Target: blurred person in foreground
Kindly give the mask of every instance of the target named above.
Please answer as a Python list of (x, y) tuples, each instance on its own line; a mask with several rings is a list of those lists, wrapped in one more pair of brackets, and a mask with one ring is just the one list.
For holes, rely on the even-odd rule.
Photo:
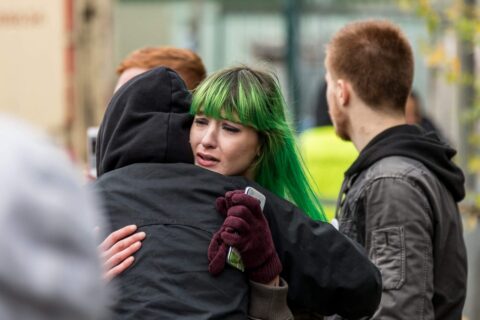
[(326, 97), (327, 85), (323, 82), (320, 89), (316, 103), (315, 123), (315, 127), (305, 130), (299, 137), (301, 151), (306, 167), (310, 173), (311, 183), (323, 206), (328, 221), (332, 221), (335, 215), (336, 201), (344, 176), (343, 174), (353, 162), (358, 155), (358, 153), (352, 143), (341, 139), (336, 134), (328, 112), (328, 106)]
[(372, 20), (348, 24), (335, 34), (327, 46), (325, 62), (329, 111), (337, 133), (341, 138), (352, 141), (360, 154), (345, 174), (345, 178), (338, 200), (337, 215), (341, 231), (365, 246), (370, 258), (381, 270), (383, 283), (383, 292), (380, 305), (372, 319), (460, 319), (466, 293), (467, 261), (461, 220), (457, 204), (465, 195), (463, 172), (451, 161), (456, 151), (439, 141), (436, 135), (427, 133), (419, 127), (405, 124), (405, 105), (412, 86), (414, 61), (410, 44), (399, 28), (389, 22)]
[(93, 199), (81, 185), (80, 176), (75, 172), (65, 154), (53, 147), (46, 137), (16, 120), (0, 117), (0, 148), (2, 152), (0, 159), (0, 182), (2, 194), (0, 201), (0, 284), (0, 320), (87, 320), (108, 319), (106, 312), (107, 297), (102, 274), (102, 269), (97, 249), (97, 240), (94, 234), (94, 228), (101, 225), (101, 217)]

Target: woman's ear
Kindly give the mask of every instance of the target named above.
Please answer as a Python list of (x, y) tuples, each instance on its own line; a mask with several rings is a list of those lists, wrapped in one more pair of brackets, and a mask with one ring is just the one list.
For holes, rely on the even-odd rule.
[(263, 149), (265, 145), (267, 140), (266, 133), (263, 133), (257, 132), (258, 136), (258, 144), (256, 147), (256, 158), (258, 159), (262, 155)]
[(335, 92), (337, 100), (341, 106), (343, 106), (348, 105), (350, 98), (350, 90), (349, 83), (342, 79), (338, 79), (336, 83), (336, 92)]

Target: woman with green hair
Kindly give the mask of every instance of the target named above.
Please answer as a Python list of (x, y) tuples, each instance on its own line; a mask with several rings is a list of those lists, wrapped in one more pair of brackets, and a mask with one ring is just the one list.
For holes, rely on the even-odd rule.
[[(136, 258), (137, 264), (124, 275), (131, 280), (130, 284), (141, 292), (145, 291), (137, 279), (143, 277), (146, 286), (180, 284), (182, 289), (196, 286), (200, 297), (208, 296), (208, 288), (198, 289), (201, 279), (223, 285), (222, 276), (244, 276), (233, 269), (225, 267), (229, 247), (235, 247), (240, 253), (252, 292), (267, 285), (279, 286), (279, 274), (288, 284), (288, 301), (294, 311), (303, 310), (324, 315), (338, 314), (346, 318), (357, 318), (370, 315), (376, 310), (381, 294), (381, 279), (378, 270), (359, 247), (326, 222), (321, 206), (309, 185), (295, 141), (295, 137), (286, 117), (286, 105), (276, 78), (272, 74), (242, 66), (225, 69), (214, 73), (194, 90), (189, 114), (181, 110), (189, 105), (182, 100), (177, 105), (170, 103), (186, 92), (174, 92), (165, 86), (173, 81), (171, 77), (159, 80), (154, 70), (127, 83), (113, 97), (100, 130), (97, 152), (97, 171), (100, 175), (97, 186), (102, 188), (115, 228), (136, 222), (145, 232), (134, 233), (136, 226), (125, 227), (110, 234), (102, 244), (108, 277), (114, 277), (130, 266), (143, 238), (149, 233)], [(248, 185), (267, 196), (263, 212), (257, 200), (243, 193)], [(250, 315), (272, 311), (272, 306), (259, 305), (253, 297), (250, 301)], [(180, 270), (188, 267), (196, 279), (190, 283), (170, 281), (169, 277), (189, 274)], [(173, 250), (176, 254), (162, 254), (172, 246), (187, 246), (185, 250)], [(179, 235), (179, 220), (193, 232)], [(155, 271), (141, 269), (151, 259), (155, 260)], [(201, 229), (204, 237), (196, 241), (184, 239), (196, 234)], [(173, 230), (171, 235), (154, 226), (163, 224)], [(286, 294), (284, 283), (280, 283), (281, 291), (273, 287), (273, 292)], [(163, 262), (172, 262), (168, 270), (160, 269)], [(260, 295), (274, 301), (274, 294), (270, 293)], [(169, 219), (161, 223), (156, 220), (168, 215)], [(169, 107), (167, 112), (159, 112), (160, 106)], [(169, 122), (184, 119), (173, 127)], [(200, 255), (199, 265), (191, 266)], [(207, 219), (216, 222), (205, 227)], [(227, 291), (230, 301), (234, 289)], [(208, 269), (213, 276), (204, 277)], [(140, 202), (143, 208), (135, 210)], [(184, 294), (196, 292), (195, 288)], [(280, 310), (273, 308), (273, 315)]]
[[(191, 112), (195, 117), (190, 134), (190, 141), (195, 158), (195, 165), (226, 175), (242, 175), (247, 176), (275, 194), (294, 203), (314, 220), (326, 221), (323, 210), (308, 181), (302, 161), (295, 141), (295, 137), (286, 117), (286, 104), (277, 81), (274, 75), (247, 67), (241, 66), (219, 71), (208, 78), (194, 91)], [(223, 125), (228, 133), (228, 125), (235, 127), (237, 131), (246, 130), (254, 131), (257, 137), (250, 136), (250, 141), (241, 141), (244, 145), (249, 142), (254, 144), (255, 152), (248, 154), (244, 164), (245, 168), (240, 167), (238, 172), (222, 170), (222, 163), (218, 161), (205, 162), (202, 156), (210, 153), (222, 153), (223, 149), (216, 150), (209, 145), (203, 145), (199, 139), (210, 133), (204, 130), (213, 125)], [(212, 139), (221, 137), (221, 130), (214, 132), (219, 136)], [(230, 131), (229, 137), (239, 133)], [(231, 143), (228, 139), (225, 143)]]

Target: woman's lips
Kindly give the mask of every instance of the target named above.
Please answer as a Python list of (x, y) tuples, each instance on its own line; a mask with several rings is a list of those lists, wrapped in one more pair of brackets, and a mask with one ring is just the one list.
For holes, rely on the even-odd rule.
[(207, 154), (199, 153), (197, 153), (196, 156), (196, 163), (201, 166), (204, 167), (211, 167), (216, 165), (219, 161), (218, 159), (214, 157)]

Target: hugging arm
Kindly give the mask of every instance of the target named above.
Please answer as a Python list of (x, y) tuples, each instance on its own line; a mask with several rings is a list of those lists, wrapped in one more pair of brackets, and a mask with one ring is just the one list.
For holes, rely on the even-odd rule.
[(269, 224), (277, 251), (283, 266), (281, 277), (285, 279), (289, 286), (288, 299), (290, 307), (294, 310), (304, 310), (325, 315), (338, 314), (346, 318), (357, 318), (373, 315), (380, 301), (382, 290), (382, 284), (380, 272), (377, 268), (368, 258), (365, 251), (360, 245), (346, 237), (328, 223), (313, 221), (297, 208), (286, 201), (270, 201), (268, 194), (264, 212)]

